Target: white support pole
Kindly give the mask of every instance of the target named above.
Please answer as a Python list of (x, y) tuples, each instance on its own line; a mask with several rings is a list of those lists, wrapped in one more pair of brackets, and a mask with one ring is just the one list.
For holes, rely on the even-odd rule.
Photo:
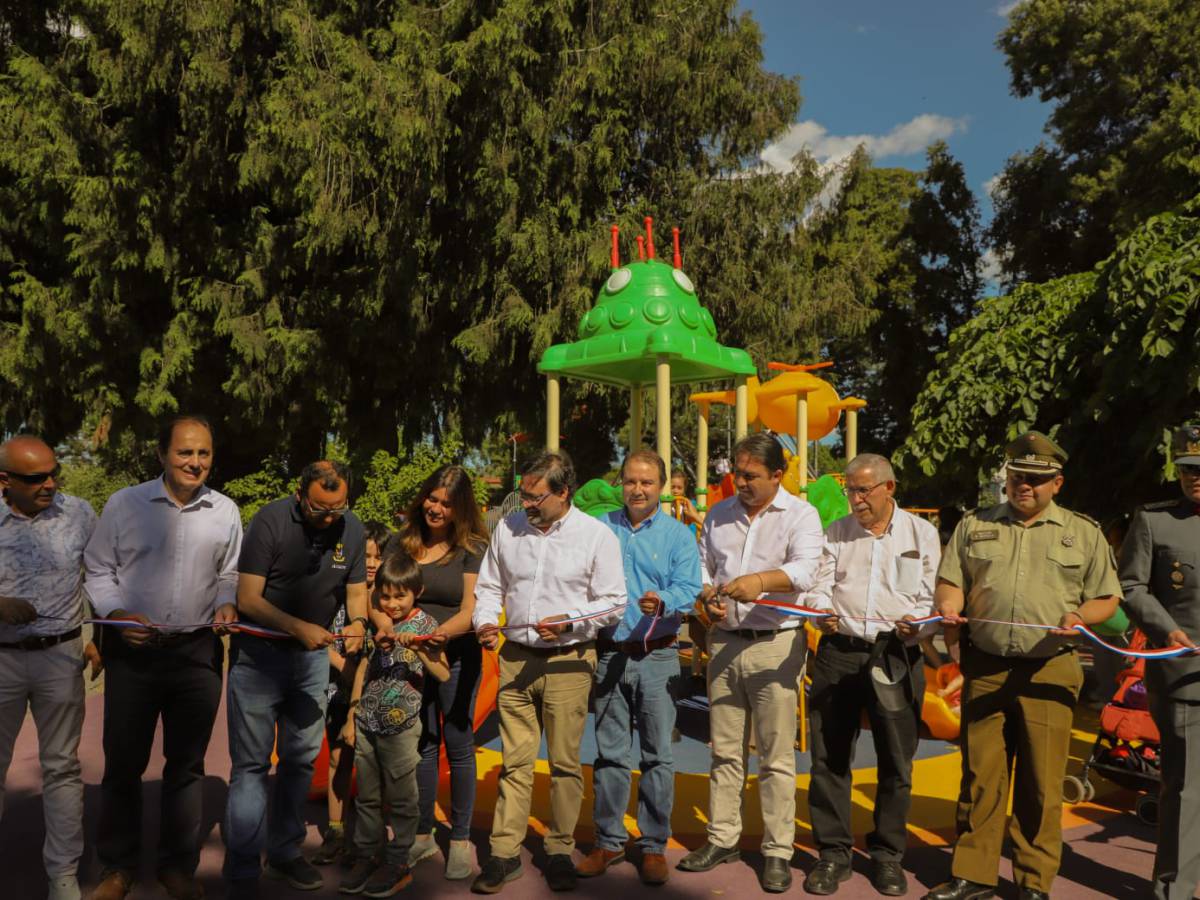
[(845, 431), (845, 439), (846, 460), (850, 462), (857, 454), (857, 420), (858, 410), (848, 407), (845, 411), (846, 416)]
[(798, 472), (800, 492), (806, 493), (808, 478), (808, 408), (807, 392), (797, 394), (797, 431), (796, 440), (799, 459), (799, 472)]
[(547, 379), (547, 389), (546, 448), (551, 451), (558, 451), (560, 442), (560, 383), (558, 374), (548, 374)]
[(708, 479), (709, 444), (709, 405), (706, 401), (698, 404), (699, 413), (697, 429), (697, 462), (696, 471), (697, 483), (695, 487), (696, 493), (696, 506), (699, 511), (704, 511), (708, 505), (707, 499)]

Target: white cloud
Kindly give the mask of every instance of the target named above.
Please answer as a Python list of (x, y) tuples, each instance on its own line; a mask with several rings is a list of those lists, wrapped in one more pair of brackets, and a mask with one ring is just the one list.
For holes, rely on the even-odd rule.
[(1001, 188), (1001, 180), (1004, 173), (997, 173), (985, 181), (982, 186), (985, 196), (991, 199), (996, 199)]
[(995, 14), (1001, 17), (1007, 18), (1012, 11), (1025, 0), (1007, 0), (994, 8)]
[(825, 127), (811, 120), (795, 123), (781, 139), (765, 148), (761, 155), (762, 162), (773, 171), (786, 172), (792, 168), (791, 161), (796, 154), (806, 149), (823, 165), (836, 164), (849, 156), (862, 144), (876, 162), (889, 157), (909, 155), (923, 151), (929, 144), (966, 130), (968, 120), (926, 113), (894, 127), (885, 134), (831, 135)]
[(983, 254), (979, 268), (980, 274), (989, 288), (995, 290), (1003, 274), (1003, 260), (994, 248), (988, 248)]

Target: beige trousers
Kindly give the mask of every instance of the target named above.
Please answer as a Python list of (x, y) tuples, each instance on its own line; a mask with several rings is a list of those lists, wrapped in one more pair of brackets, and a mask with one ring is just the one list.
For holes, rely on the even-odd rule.
[(708, 667), (712, 761), (710, 784), (709, 842), (725, 849), (737, 846), (742, 831), (742, 806), (749, 741), (753, 728), (759, 763), (758, 786), (763, 818), (763, 856), (791, 859), (794, 845), (796, 793), (795, 744), (797, 725), (797, 686), (807, 650), (803, 629), (782, 630), (773, 636), (751, 639), (716, 628), (710, 632), (710, 661)]
[(578, 820), (584, 788), (580, 749), (597, 658), (593, 642), (559, 655), (547, 656), (509, 639), (500, 650), (498, 705), (503, 758), (491, 839), (491, 853), (499, 858), (517, 857), (527, 830), (534, 779), (534, 766), (544, 725), (551, 776), (551, 819), (544, 846), (547, 854), (571, 854), (575, 844), (573, 833)]

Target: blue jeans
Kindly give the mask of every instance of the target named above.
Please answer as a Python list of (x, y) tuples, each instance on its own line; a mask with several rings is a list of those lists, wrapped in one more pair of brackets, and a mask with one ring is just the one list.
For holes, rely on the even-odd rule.
[[(266, 850), (268, 862), (286, 863), (299, 857), (306, 832), (304, 806), (323, 735), (329, 667), (326, 650), (307, 651), (292, 642), (237, 635), (232, 636), (227, 699), (228, 728), (232, 768), (224, 825), (226, 852), (223, 875), (230, 880), (251, 879), (259, 876), (262, 850)], [(277, 745), (278, 755), (274, 793), (269, 796), (268, 783), (272, 751)]]
[(450, 773), (451, 816), (450, 840), (468, 840), (472, 820), (477, 778), (473, 721), (476, 695), (481, 680), (482, 650), (472, 634), (449, 641), (445, 649), (451, 677), (444, 683), (426, 675), (421, 718), (420, 763), (417, 770), (420, 816), (417, 834), (430, 834), (435, 824), (435, 805), (438, 789), (440, 747), (444, 740)]
[(623, 822), (629, 800), (633, 762), (633, 730), (635, 718), (640, 748), (637, 823), (641, 833), (640, 846), (644, 853), (663, 853), (670, 835), (670, 823), (674, 794), (674, 769), (671, 740), (676, 718), (675, 703), (667, 685), (680, 673), (676, 647), (664, 647), (639, 658), (612, 649), (598, 655), (595, 692), (595, 730), (598, 752), (593, 771), (594, 802), (593, 816), (598, 846), (609, 851), (621, 850), (629, 837)]

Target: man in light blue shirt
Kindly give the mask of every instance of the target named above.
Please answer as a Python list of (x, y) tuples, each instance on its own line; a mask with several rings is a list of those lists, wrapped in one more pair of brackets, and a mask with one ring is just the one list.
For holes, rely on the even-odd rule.
[(637, 722), (641, 758), (637, 822), (640, 831), (641, 877), (646, 884), (663, 884), (669, 876), (664, 852), (670, 833), (674, 773), (671, 742), (675, 723), (675, 705), (667, 684), (680, 673), (675, 641), (684, 613), (692, 608), (701, 587), (700, 559), (695, 539), (686, 526), (658, 509), (667, 480), (664, 462), (655, 452), (644, 450), (629, 455), (622, 468), (624, 507), (603, 517), (620, 541), (629, 603), (620, 622), (600, 632), (595, 693), (597, 755), (593, 779), (595, 798), (593, 816), (597, 838), (595, 849), (576, 869), (581, 877), (596, 876), (623, 859), (628, 835), (623, 821), (630, 794), (633, 747), (633, 721)]

